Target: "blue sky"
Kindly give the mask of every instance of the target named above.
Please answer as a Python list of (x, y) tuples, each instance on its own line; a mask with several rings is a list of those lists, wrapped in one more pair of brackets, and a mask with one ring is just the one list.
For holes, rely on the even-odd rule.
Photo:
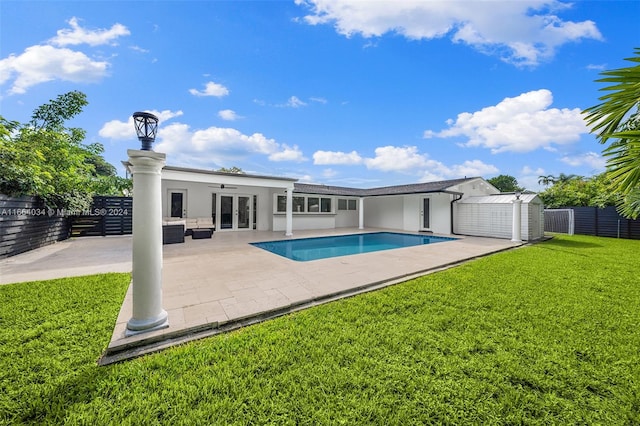
[(538, 190), (538, 176), (561, 173), (588, 176), (605, 170), (600, 146), (586, 128), (580, 111), (597, 103), (600, 85), (594, 82), (603, 70), (628, 66), (627, 59), (640, 44), (640, 1), (438, 1), (393, 2), (352, 0), (234, 1), (1, 1), (0, 6), (0, 112), (6, 119), (27, 122), (35, 108), (60, 94), (77, 89), (87, 94), (89, 106), (69, 124), (87, 130), (87, 142), (102, 142), (106, 159), (120, 169), (128, 148), (139, 149), (130, 116), (136, 110), (154, 111), (161, 120), (154, 150), (167, 153), (167, 164), (209, 169), (237, 166), (249, 173), (293, 177), (305, 182), (365, 188), (473, 176), (513, 175), (527, 189)]

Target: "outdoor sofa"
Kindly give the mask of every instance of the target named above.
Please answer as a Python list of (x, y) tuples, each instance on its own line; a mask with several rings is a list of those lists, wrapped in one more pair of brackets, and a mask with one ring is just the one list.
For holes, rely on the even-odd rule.
[(191, 235), (192, 239), (196, 239), (211, 238), (212, 235), (215, 229), (215, 226), (211, 217), (200, 217), (196, 218), (186, 218), (186, 228), (185, 235)]

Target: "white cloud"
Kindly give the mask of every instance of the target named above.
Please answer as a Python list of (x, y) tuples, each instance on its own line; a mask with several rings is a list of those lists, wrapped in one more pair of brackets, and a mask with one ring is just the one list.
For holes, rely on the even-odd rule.
[(310, 99), (311, 101), (323, 104), (327, 104), (328, 101), (324, 98), (318, 97), (311, 97)]
[(72, 17), (68, 22), (72, 29), (62, 29), (57, 31), (57, 36), (51, 39), (49, 43), (59, 46), (86, 44), (93, 46), (108, 44), (113, 44), (118, 37), (130, 35), (130, 31), (125, 26), (118, 23), (114, 24), (110, 29), (87, 30), (81, 27), (78, 22), (78, 18)]
[[(105, 123), (99, 131), (99, 135), (102, 137), (117, 140), (135, 140), (137, 137), (133, 122), (133, 118), (131, 115), (126, 122), (118, 120), (112, 120)], [(175, 111), (165, 110), (161, 111), (153, 110), (145, 111), (150, 112), (158, 117), (159, 121), (159, 131), (165, 131), (164, 128), (163, 123), (173, 118), (183, 115), (183, 111)]]
[(295, 96), (291, 96), (285, 104), (279, 106), (297, 108), (304, 106), (307, 106), (307, 103), (306, 103)]
[(310, 184), (317, 183), (311, 175), (304, 175), (298, 177), (298, 181), (302, 183), (308, 183)]
[(13, 55), (0, 60), (0, 84), (7, 82), (15, 75), (12, 87), (9, 91), (10, 94), (21, 94), (26, 92), (28, 88), (38, 84), (57, 79), (77, 83), (89, 83), (98, 81), (106, 75), (110, 63), (103, 61), (94, 61), (83, 53), (64, 48), (58, 48), (46, 45), (37, 45), (29, 47), (21, 54), (17, 56)]
[(534, 169), (529, 166), (524, 166), (521, 171), (520, 174), (517, 178), (518, 184), (528, 190), (535, 191), (541, 191), (545, 189), (539, 182), (540, 176), (544, 176), (546, 173), (545, 169), (539, 167)]
[(364, 158), (355, 151), (349, 153), (328, 151), (316, 151), (313, 156), (314, 165), (355, 165), (364, 164), (367, 168), (387, 172), (397, 172), (407, 174), (417, 174), (421, 176), (420, 181), (429, 181), (468, 176), (479, 176), (497, 173), (499, 171), (495, 166), (486, 164), (479, 160), (468, 160), (460, 164), (449, 167), (440, 162), (430, 158), (427, 154), (419, 153), (417, 146), (407, 146), (401, 147), (389, 146), (375, 148), (375, 156), (371, 158)]
[(147, 49), (145, 49), (141, 47), (136, 45), (131, 45), (133, 46), (129, 46), (130, 49), (137, 52), (145, 54), (151, 52)]
[(524, 166), (520, 173), (523, 175), (530, 175), (541, 176), (545, 174), (545, 170), (543, 168), (539, 168), (535, 169), (535, 170), (528, 166)]
[(332, 178), (338, 175), (338, 172), (330, 168), (329, 168), (322, 170), (322, 176), (325, 178)]
[[(255, 154), (267, 156), (269, 160), (274, 162), (287, 161), (299, 162), (307, 160), (298, 146), (290, 146), (278, 143), (260, 133), (246, 135), (233, 128), (212, 127), (193, 131), (189, 125), (177, 122), (163, 125), (167, 120), (184, 115), (182, 111), (158, 110), (148, 110), (159, 118), (158, 132), (154, 151), (163, 152), (170, 156), (171, 164), (210, 167), (214, 165), (227, 165), (234, 161), (238, 161)], [(132, 116), (126, 121), (112, 120), (104, 124), (98, 133), (102, 137), (117, 140), (137, 140)]]
[(604, 170), (606, 166), (606, 160), (599, 154), (595, 152), (589, 152), (581, 154), (572, 156), (565, 156), (561, 158), (561, 161), (571, 166), (577, 167), (585, 165), (597, 170)]
[(470, 147), (482, 147), (490, 149), (492, 153), (509, 152), (525, 153), (541, 148), (553, 150), (555, 145), (565, 145), (578, 141), (581, 134), (589, 133), (579, 108), (569, 109), (549, 108), (553, 101), (551, 91), (544, 89), (525, 93), (513, 98), (506, 98), (496, 105), (472, 113), (466, 112), (459, 114), (456, 120), (448, 120), (449, 128), (439, 132), (428, 130), (423, 134), (425, 138), (438, 137), (442, 138), (462, 136), (468, 139), (463, 145)]
[(158, 132), (158, 142), (154, 150), (166, 153), (172, 164), (199, 167), (208, 167), (233, 164), (243, 160), (253, 155), (264, 155), (271, 161), (277, 162), (284, 161), (293, 161), (298, 162), (306, 160), (298, 147), (279, 143), (259, 133), (247, 135), (234, 128), (210, 127), (205, 129), (191, 130), (188, 125), (181, 123), (174, 123), (167, 126), (159, 127)]
[(243, 118), (236, 113), (236, 112), (230, 109), (225, 109), (227, 110), (221, 110), (218, 112), (218, 116), (224, 120), (229, 121), (234, 121), (241, 118)]
[(313, 155), (314, 165), (354, 165), (361, 164), (363, 160), (357, 152), (353, 151), (349, 153), (329, 151), (323, 151), (319, 150), (321, 151), (316, 151)]
[(463, 163), (459, 165), (455, 165), (451, 167), (447, 173), (448, 176), (455, 177), (462, 177), (483, 176), (495, 174), (499, 172), (499, 169), (492, 165), (486, 164), (479, 160), (468, 160)]
[(413, 146), (402, 147), (388, 146), (375, 148), (375, 158), (366, 158), (364, 162), (367, 168), (384, 171), (405, 171), (413, 169), (426, 167), (430, 165), (426, 155), (418, 153), (417, 147)]
[(332, 24), (338, 33), (348, 37), (358, 34), (365, 38), (379, 37), (387, 33), (393, 32), (413, 40), (449, 37), (452, 41), (465, 43), (484, 53), (498, 55), (504, 61), (518, 65), (537, 65), (541, 60), (553, 57), (557, 48), (566, 43), (583, 39), (601, 40), (602, 36), (593, 21), (572, 22), (561, 19), (555, 14), (572, 6), (555, 0), (529, 0), (493, 2), (453, 1), (375, 1), (349, 0), (295, 0), (295, 4), (307, 6), (311, 13), (303, 18), (309, 25)]
[(189, 89), (189, 93), (195, 96), (202, 96), (200, 97), (206, 96), (221, 97), (225, 96), (229, 94), (229, 90), (224, 86), (220, 84), (211, 81), (206, 83), (204, 90), (200, 91), (196, 89)]
[(273, 153), (269, 155), (268, 159), (275, 162), (284, 161), (293, 161), (297, 162), (306, 161), (306, 159), (303, 155), (302, 151), (300, 151), (299, 147), (295, 145), (292, 148), (285, 144), (282, 144), (279, 151)]
[(92, 59), (87, 54), (64, 47), (68, 45), (87, 44), (94, 46), (104, 44), (113, 44), (116, 38), (130, 34), (129, 30), (120, 24), (113, 25), (111, 29), (90, 31), (81, 28), (78, 24), (78, 19), (74, 17), (68, 22), (73, 29), (59, 30), (57, 36), (49, 40), (48, 44), (36, 45), (28, 47), (20, 55), (12, 54), (0, 61), (0, 85), (14, 79), (8, 94), (23, 94), (31, 87), (46, 82), (56, 80), (68, 81), (76, 83), (91, 83), (96, 82), (107, 76), (110, 64), (106, 61)]

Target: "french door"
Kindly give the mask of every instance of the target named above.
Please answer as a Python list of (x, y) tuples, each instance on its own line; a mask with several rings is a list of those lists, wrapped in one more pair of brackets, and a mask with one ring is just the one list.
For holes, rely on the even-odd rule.
[(220, 195), (220, 230), (247, 230), (252, 229), (254, 221), (253, 220), (254, 214), (253, 207), (252, 196), (248, 195)]

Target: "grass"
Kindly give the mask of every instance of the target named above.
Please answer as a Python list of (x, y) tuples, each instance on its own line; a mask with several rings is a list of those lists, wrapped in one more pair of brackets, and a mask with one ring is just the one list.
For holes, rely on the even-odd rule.
[(107, 344), (130, 276), (124, 273), (2, 286), (0, 294), (0, 423), (130, 424), (530, 424), (639, 424), (640, 418), (640, 287), (637, 276), (640, 242), (580, 236), (558, 236), (551, 241), (473, 261), (461, 266), (381, 290), (317, 307), (226, 334), (176, 347), (154, 355), (107, 367), (96, 367), (96, 361)]

